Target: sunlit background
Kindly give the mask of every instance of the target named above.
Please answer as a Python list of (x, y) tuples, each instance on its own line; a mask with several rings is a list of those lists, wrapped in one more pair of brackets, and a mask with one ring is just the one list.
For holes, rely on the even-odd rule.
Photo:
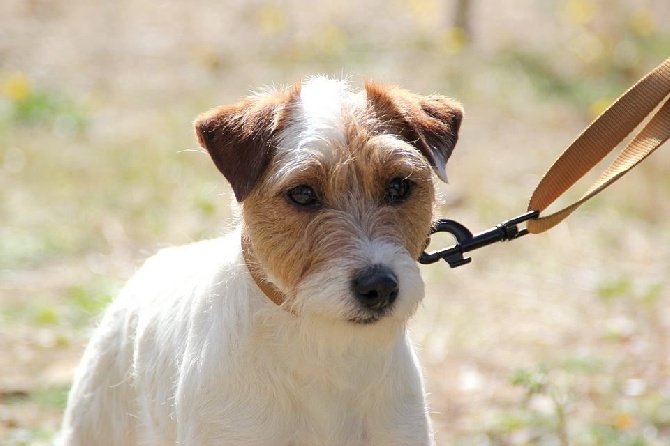
[[(450, 184), (443, 188), (440, 213), (479, 231), (522, 212), (540, 175), (584, 126), (633, 82), (670, 55), (670, 3), (666, 0), (377, 0), (365, 1), (231, 0), (190, 2), (173, 0), (1, 0), (0, 5), (0, 445), (46, 445), (57, 430), (75, 365), (97, 316), (141, 262), (159, 248), (218, 235), (232, 225), (229, 187), (196, 143), (190, 126), (194, 116), (210, 107), (234, 101), (263, 86), (291, 84), (315, 72), (350, 77), (354, 85), (368, 78), (396, 83), (422, 94), (439, 93), (459, 98), (467, 109), (459, 144), (448, 166)], [(670, 151), (667, 147), (552, 231), (477, 252), (471, 265), (452, 271), (443, 264), (423, 268), (428, 294), (411, 327), (424, 365), (440, 445), (670, 445)]]

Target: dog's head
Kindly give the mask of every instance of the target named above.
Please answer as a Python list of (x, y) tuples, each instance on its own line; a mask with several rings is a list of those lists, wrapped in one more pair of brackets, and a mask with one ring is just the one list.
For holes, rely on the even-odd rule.
[(242, 203), (242, 223), (254, 260), (267, 277), (286, 297), (286, 303), (295, 313), (366, 325), (387, 320), (405, 321), (414, 312), (424, 293), (416, 260), (424, 247), (431, 223), (434, 194), (432, 171), (446, 182), (445, 165), (455, 146), (462, 115), (460, 103), (442, 96), (419, 96), (398, 88), (370, 83), (358, 95), (349, 91), (346, 82), (317, 77), (286, 90), (253, 96), (235, 105), (217, 108), (198, 117), (195, 123), (197, 138), (231, 185), (237, 201)]

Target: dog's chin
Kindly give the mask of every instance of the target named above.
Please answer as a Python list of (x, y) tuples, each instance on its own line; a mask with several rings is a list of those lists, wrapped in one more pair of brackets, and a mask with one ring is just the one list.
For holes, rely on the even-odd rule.
[(371, 325), (376, 323), (383, 317), (375, 315), (371, 315), (373, 316), (369, 316), (361, 317), (363, 316), (358, 316), (351, 318), (347, 321), (354, 324), (355, 325)]
[(392, 309), (388, 308), (389, 309), (385, 309), (373, 311), (362, 311), (352, 316), (347, 321), (356, 325), (371, 325), (376, 324), (382, 321), (382, 320), (391, 318), (392, 313)]

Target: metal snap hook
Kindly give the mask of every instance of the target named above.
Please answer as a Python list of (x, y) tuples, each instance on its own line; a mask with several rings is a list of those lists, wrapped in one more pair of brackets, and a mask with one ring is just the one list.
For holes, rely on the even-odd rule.
[(527, 229), (518, 230), (519, 224), (539, 216), (539, 211), (530, 211), (520, 216), (507, 220), (493, 228), (475, 235), (466, 227), (460, 223), (450, 219), (438, 219), (431, 228), (431, 235), (440, 232), (450, 232), (456, 239), (457, 243), (449, 248), (431, 252), (423, 251), (419, 258), (420, 264), (431, 264), (443, 259), (453, 268), (467, 264), (471, 262), (471, 257), (465, 257), (464, 253), (501, 241), (509, 241), (528, 234)]

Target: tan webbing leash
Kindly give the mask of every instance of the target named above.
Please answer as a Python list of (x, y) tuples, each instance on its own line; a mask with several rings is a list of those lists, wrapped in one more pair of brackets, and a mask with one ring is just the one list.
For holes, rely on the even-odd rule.
[(590, 188), (578, 201), (552, 214), (529, 220), (526, 225), (529, 233), (537, 234), (546, 231), (562, 221), (582, 204), (603, 190), (621, 177), (647, 157), (670, 137), (670, 103), (667, 99), (670, 94), (670, 58), (668, 58), (621, 96), (590, 125), (577, 138), (554, 163), (545, 174), (533, 193), (528, 206), (529, 211), (543, 211), (606, 156), (663, 102), (661, 107)]
[[(442, 219), (434, 223), (431, 233), (450, 232), (458, 240), (456, 245), (439, 251), (422, 253), (419, 259), (420, 263), (427, 264), (443, 259), (453, 268), (468, 263), (472, 260), (463, 254), (496, 242), (512, 240), (529, 233), (538, 234), (548, 230), (565, 219), (581, 205), (620, 178), (643, 160), (670, 138), (670, 58), (668, 58), (617, 99), (613, 104), (591, 123), (559, 157), (544, 175), (531, 197), (527, 213), (504, 222), (475, 236), (463, 225), (452, 220)], [(545, 216), (539, 216), (542, 212), (610, 153), (649, 116), (652, 117), (606, 169), (599, 178), (578, 201), (558, 211)], [(526, 229), (519, 230), (518, 225), (526, 221)], [(660, 105), (658, 112), (652, 112)]]

